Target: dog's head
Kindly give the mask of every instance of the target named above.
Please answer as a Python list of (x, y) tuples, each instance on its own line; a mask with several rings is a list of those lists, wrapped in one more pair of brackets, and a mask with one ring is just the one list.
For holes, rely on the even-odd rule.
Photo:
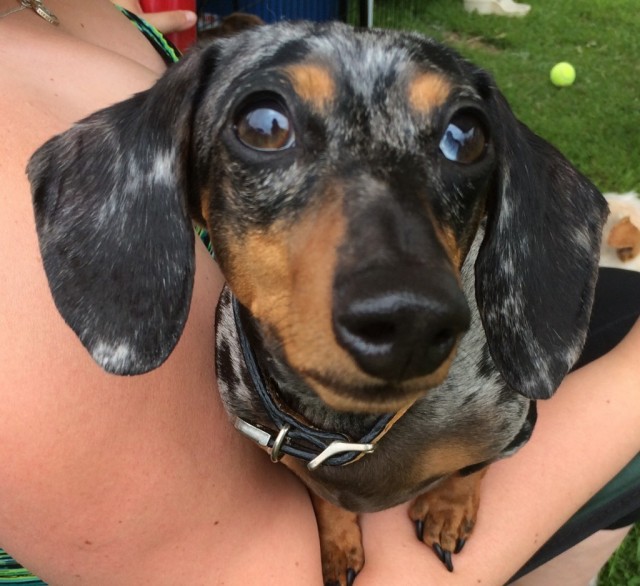
[(552, 147), (518, 122), (488, 75), (441, 45), (414, 34), (355, 30), (343, 25), (282, 24), (247, 31), (193, 52), (175, 66), (150, 90), (91, 116), (37, 150), (29, 165), (41, 252), (57, 308), (99, 364), (112, 373), (133, 374), (152, 370), (166, 359), (181, 334), (188, 311), (194, 271), (192, 218), (207, 224), (218, 260), (235, 295), (256, 321), (267, 347), (299, 374), (328, 404), (344, 409), (392, 409), (442, 381), (469, 320), (468, 302), (460, 287), (459, 271), (480, 224), (486, 217), (486, 234), (476, 264), (476, 297), (494, 361), (511, 387), (531, 398), (549, 397), (576, 359), (584, 339), (592, 299), (604, 203), (597, 190)]

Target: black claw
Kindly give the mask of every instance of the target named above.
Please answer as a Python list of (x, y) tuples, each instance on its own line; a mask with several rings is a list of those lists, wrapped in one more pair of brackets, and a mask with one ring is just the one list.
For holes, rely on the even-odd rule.
[(440, 560), (440, 561), (444, 563), (445, 562), (444, 557), (444, 552), (442, 548), (439, 543), (434, 543), (432, 547), (436, 555)]
[(423, 541), (424, 527), (424, 521), (420, 520), (415, 521), (416, 534), (419, 541)]
[(432, 547), (435, 553), (440, 560), (445, 566), (449, 572), (453, 572), (452, 553), (448, 551), (443, 550), (439, 543), (434, 543)]
[(444, 558), (443, 562), (449, 572), (453, 572), (452, 554), (450, 551), (444, 551)]
[(456, 543), (456, 548), (455, 546), (454, 554), (457, 554), (461, 552), (466, 543), (466, 539), (462, 538), (459, 538)]
[(349, 568), (346, 575), (347, 581), (347, 586), (353, 586), (353, 584), (357, 575), (356, 571), (350, 568)]

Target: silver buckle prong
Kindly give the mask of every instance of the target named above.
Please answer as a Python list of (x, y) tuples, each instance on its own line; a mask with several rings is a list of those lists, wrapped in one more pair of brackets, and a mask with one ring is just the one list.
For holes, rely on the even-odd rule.
[(375, 444), (347, 443), (349, 442), (334, 441), (315, 458), (308, 463), (306, 467), (310, 470), (313, 470), (320, 466), (324, 461), (338, 454), (351, 451), (366, 453), (372, 453), (375, 449)]

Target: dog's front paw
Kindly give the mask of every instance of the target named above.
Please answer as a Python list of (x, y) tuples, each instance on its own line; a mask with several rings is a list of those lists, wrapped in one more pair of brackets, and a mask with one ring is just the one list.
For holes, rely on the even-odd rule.
[(479, 503), (479, 491), (480, 483), (485, 471), (483, 470), (467, 476), (452, 476), (428, 492), (419, 496), (410, 507), (409, 515), (416, 525), (417, 537), (433, 550), (449, 571), (453, 571), (452, 555), (460, 552), (465, 544), (474, 527)]
[(364, 564), (364, 553), (361, 532), (356, 514), (337, 507), (314, 495), (313, 502), (319, 529), (323, 576), (325, 586), (351, 586)]

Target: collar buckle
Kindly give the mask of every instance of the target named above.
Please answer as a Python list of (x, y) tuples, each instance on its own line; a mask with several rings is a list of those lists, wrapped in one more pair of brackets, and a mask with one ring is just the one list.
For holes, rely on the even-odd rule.
[(312, 471), (316, 469), (332, 456), (346, 452), (360, 452), (359, 456), (372, 453), (375, 449), (375, 444), (369, 443), (353, 443), (338, 441), (334, 441), (316, 457), (307, 463), (307, 468)]
[[(271, 462), (278, 463), (287, 451), (282, 449), (285, 444), (289, 432), (291, 428), (290, 424), (285, 424), (280, 428), (274, 440), (272, 434), (236, 416), (234, 427), (244, 435), (269, 451)], [(307, 461), (307, 467), (311, 472), (331, 458), (340, 454), (351, 453), (355, 455), (346, 461), (342, 465), (350, 463), (375, 450), (376, 444), (372, 443), (356, 443), (334, 440), (315, 457)]]

